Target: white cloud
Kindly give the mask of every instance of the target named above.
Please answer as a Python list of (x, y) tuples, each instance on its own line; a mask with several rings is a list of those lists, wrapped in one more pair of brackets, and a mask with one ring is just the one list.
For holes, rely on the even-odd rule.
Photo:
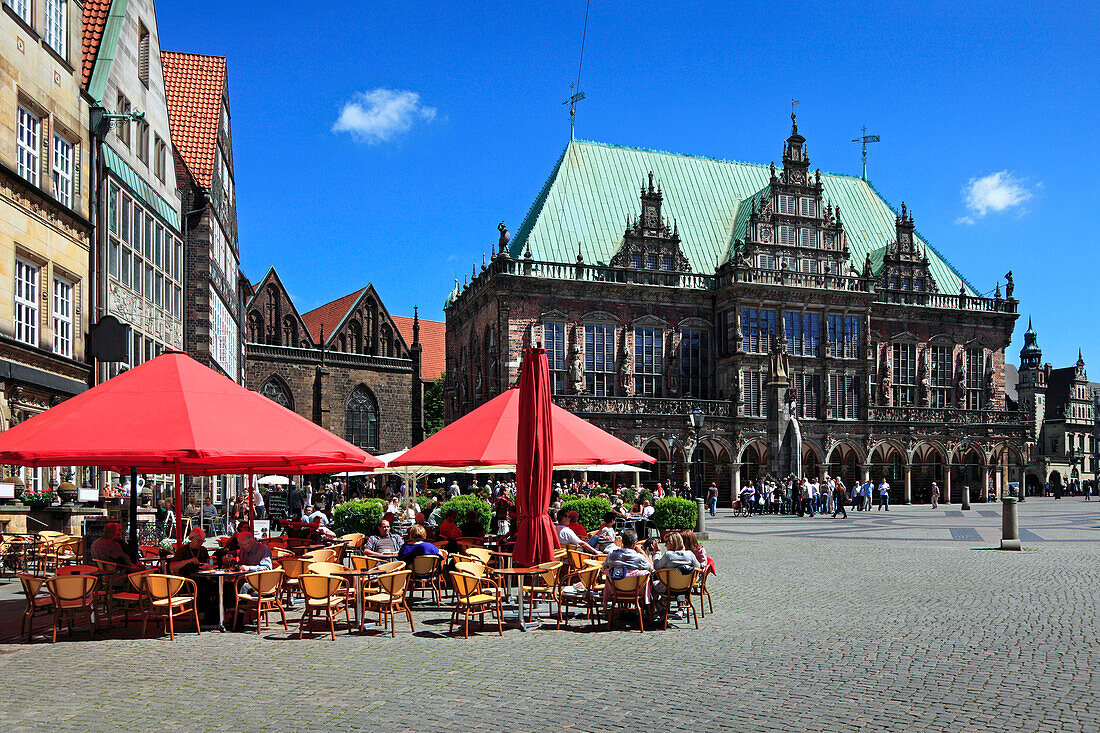
[(423, 106), (419, 94), (411, 91), (377, 88), (366, 92), (358, 92), (345, 104), (332, 128), (332, 132), (349, 132), (355, 140), (372, 145), (393, 140), (396, 136), (409, 130), (418, 122), (428, 123), (435, 119), (437, 111), (434, 107)]
[[(983, 217), (990, 212), (998, 213), (1020, 207), (1034, 195), (1027, 185), (1027, 179), (1014, 177), (1007, 169), (978, 178), (971, 178), (963, 190), (963, 200), (970, 214), (955, 220), (960, 224), (974, 224), (976, 219)], [(1035, 188), (1042, 187), (1038, 183)]]

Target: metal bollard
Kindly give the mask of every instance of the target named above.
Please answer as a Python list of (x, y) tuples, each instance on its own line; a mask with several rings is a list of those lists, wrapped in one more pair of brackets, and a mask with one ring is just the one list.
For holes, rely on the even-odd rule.
[(1017, 497), (1005, 496), (1002, 500), (1002, 537), (1000, 549), (1018, 551), (1022, 549), (1019, 537), (1018, 526)]
[(706, 507), (702, 498), (696, 498), (697, 508), (697, 520), (695, 533), (697, 538), (702, 539), (707, 538), (706, 527)]

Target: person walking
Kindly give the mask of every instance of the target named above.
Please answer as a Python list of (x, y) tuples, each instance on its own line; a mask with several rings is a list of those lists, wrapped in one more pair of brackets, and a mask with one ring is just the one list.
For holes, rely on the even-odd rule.
[(833, 492), (833, 498), (835, 507), (831, 517), (836, 519), (838, 512), (843, 518), (848, 519), (845, 507), (847, 497), (845, 488), (839, 477), (835, 482)]
[(879, 502), (879, 511), (884, 510), (889, 511), (889, 495), (890, 485), (884, 477), (878, 486)]
[(811, 484), (807, 480), (803, 479), (802, 484), (802, 497), (805, 510), (806, 510), (812, 519), (814, 516), (814, 512), (812, 488)]
[(940, 497), (940, 490), (937, 483), (933, 481), (931, 491), (931, 508), (935, 510), (938, 506), (938, 502)]
[(707, 501), (711, 517), (716, 516), (716, 512), (718, 500), (718, 488), (716, 482), (712, 481), (707, 490)]

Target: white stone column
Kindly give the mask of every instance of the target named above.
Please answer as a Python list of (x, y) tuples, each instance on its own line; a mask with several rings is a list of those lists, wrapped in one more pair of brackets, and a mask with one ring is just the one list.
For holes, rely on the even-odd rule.
[(912, 503), (911, 482), (911, 465), (905, 465), (905, 475), (904, 482), (905, 480), (903, 501), (906, 505)]
[(951, 470), (952, 466), (949, 458), (945, 468), (945, 488), (941, 503), (947, 505), (951, 503)]

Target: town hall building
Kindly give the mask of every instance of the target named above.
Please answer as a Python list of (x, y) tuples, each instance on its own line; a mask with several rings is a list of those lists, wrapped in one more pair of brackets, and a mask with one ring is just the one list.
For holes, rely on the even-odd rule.
[(446, 419), (453, 420), (517, 383), (523, 347), (542, 345), (548, 352), (554, 401), (641, 448), (658, 460), (646, 483), (718, 483), (723, 503), (729, 501), (743, 483), (769, 475), (841, 475), (849, 486), (857, 480), (887, 478), (894, 501), (927, 501), (934, 480), (948, 503), (989, 497), (1020, 477), (1025, 457), (1023, 420), (1005, 409), (1004, 356), (1018, 315), (1011, 272), (991, 297), (984, 296), (920, 235), (909, 207), (892, 208), (865, 179), (813, 170), (805, 141), (792, 114), (790, 134), (782, 145), (781, 165), (756, 165), (571, 140), (513, 238), (502, 224), (497, 253), (446, 299)]

